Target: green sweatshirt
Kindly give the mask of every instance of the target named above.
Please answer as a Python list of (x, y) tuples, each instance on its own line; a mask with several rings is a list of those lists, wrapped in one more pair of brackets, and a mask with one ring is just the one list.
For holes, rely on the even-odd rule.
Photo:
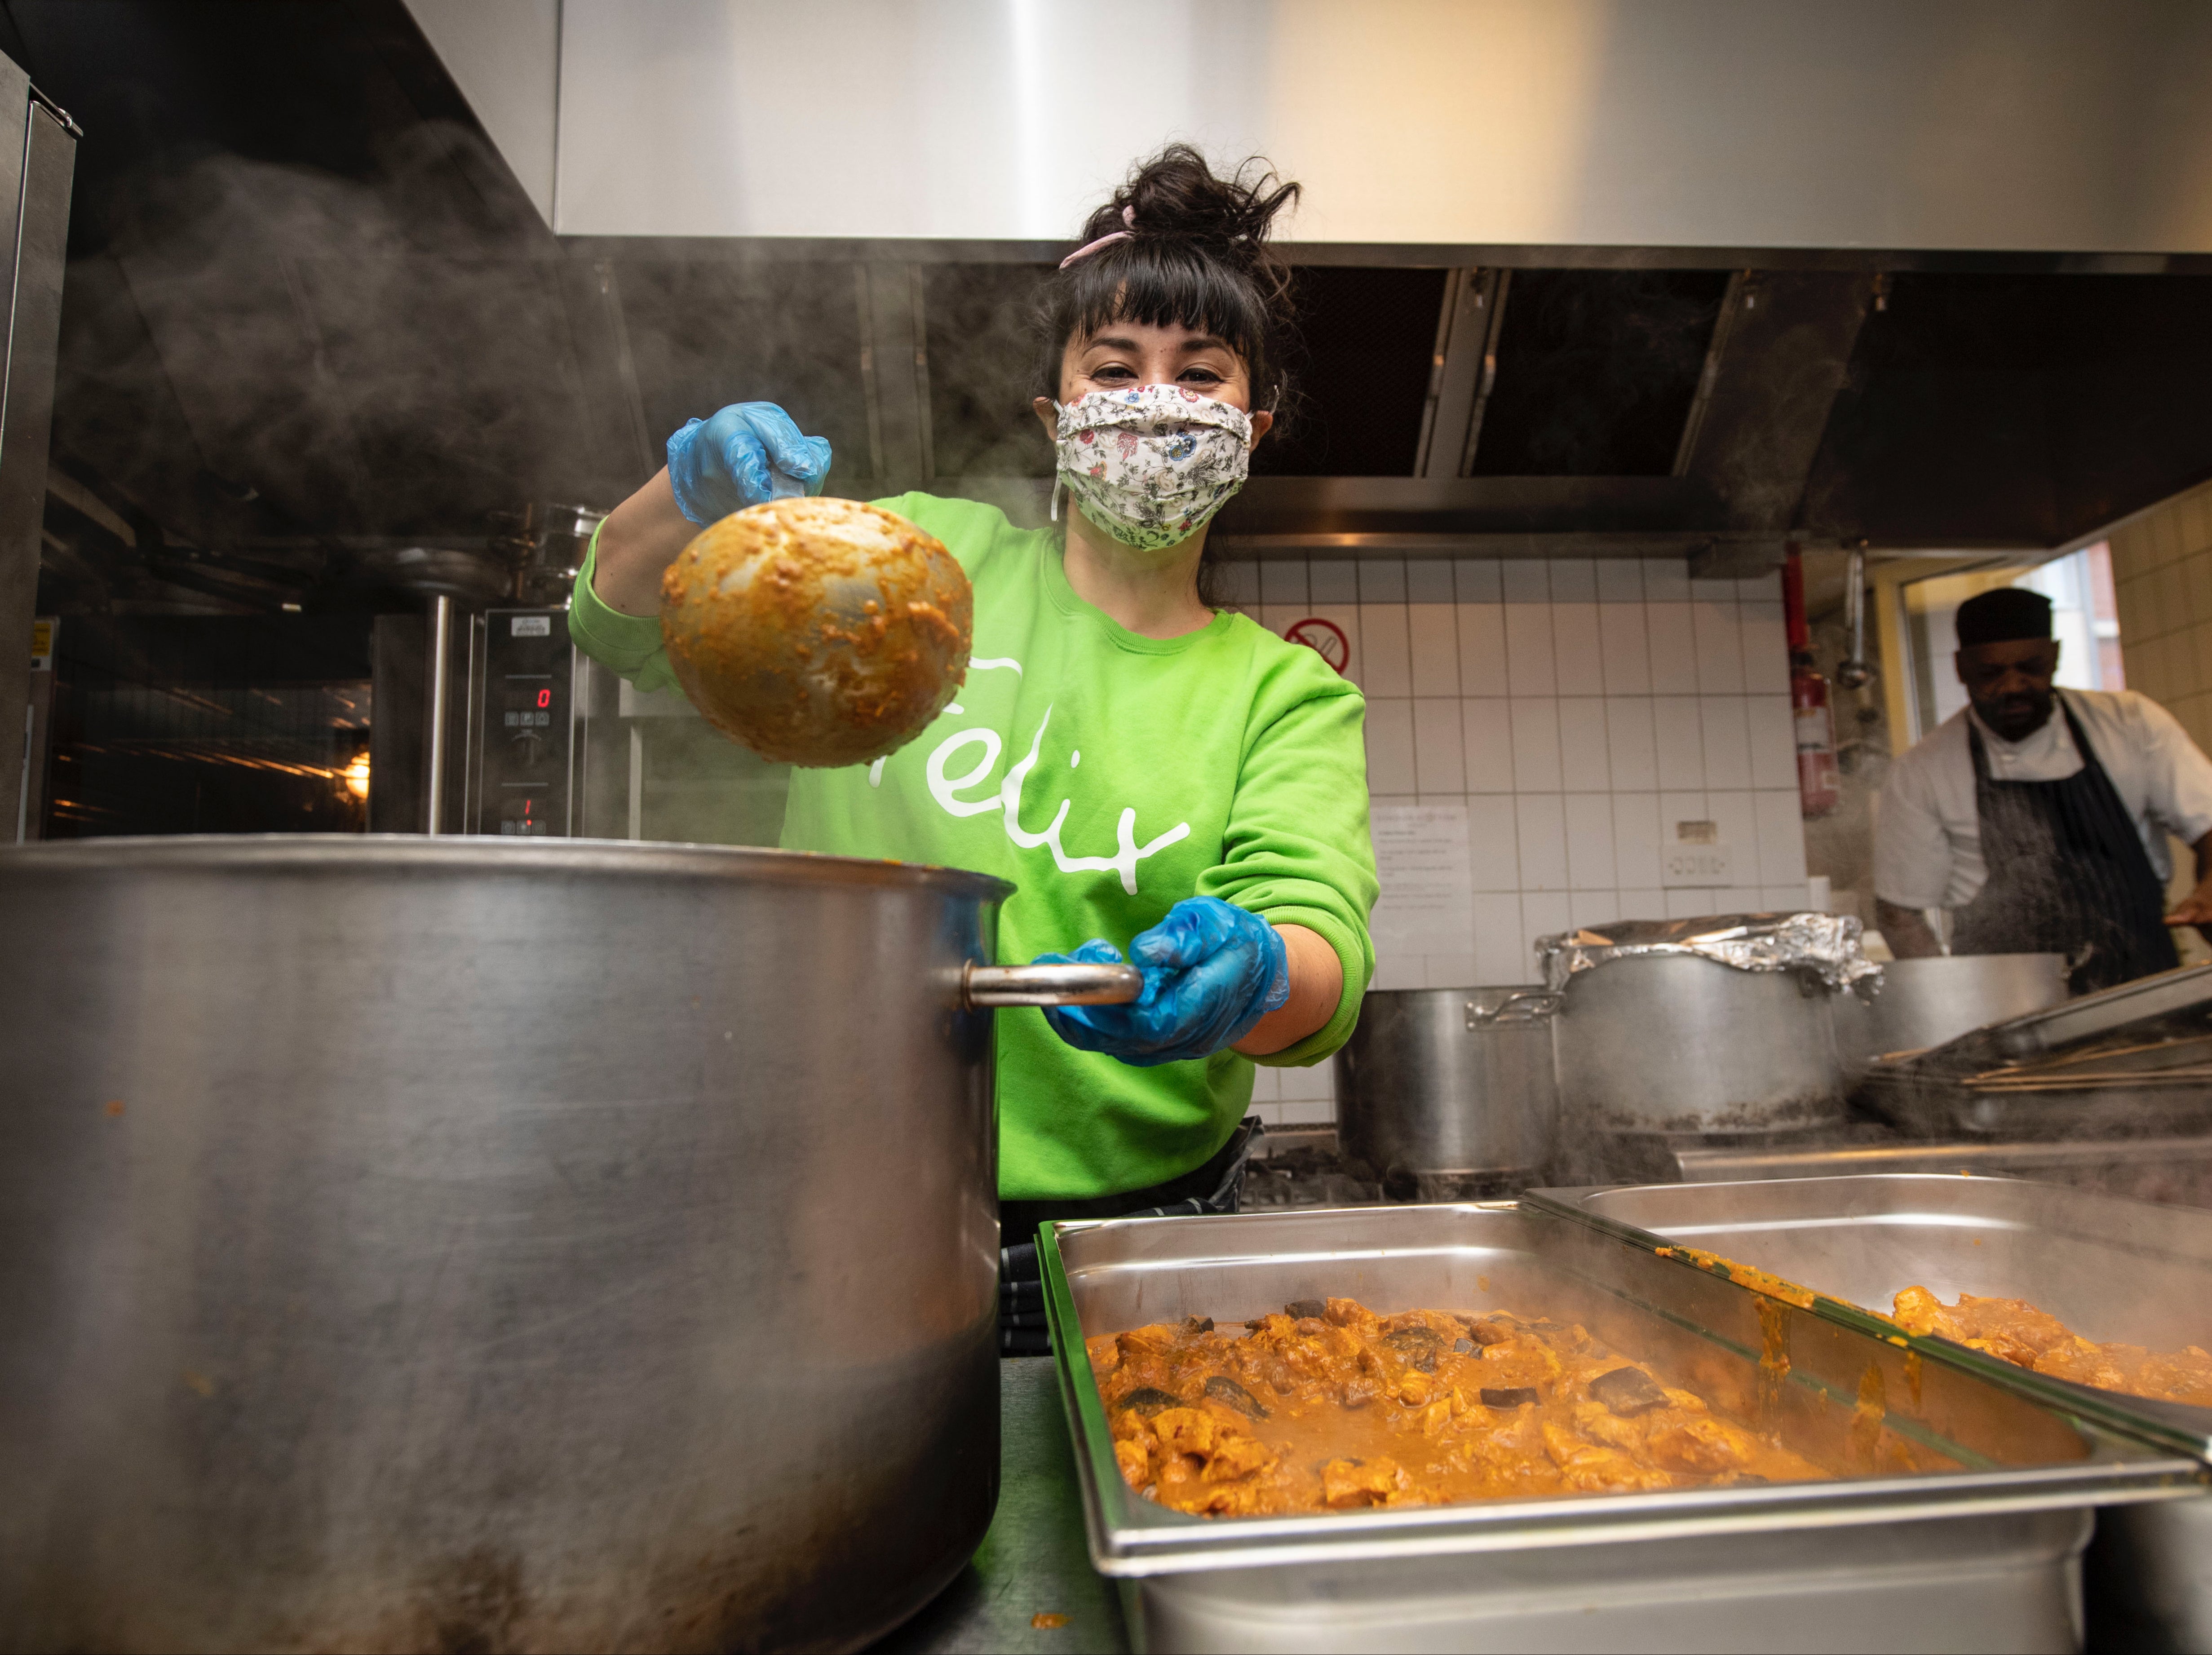
[[(1361, 693), (1309, 648), (1287, 643), (1243, 616), (1223, 611), (1200, 631), (1164, 641), (1133, 634), (1073, 593), (1054, 532), (1017, 530), (995, 507), (916, 493), (877, 502), (939, 538), (970, 576), (975, 596), (974, 651), (963, 691), (933, 725), (877, 765), (793, 772), (781, 843), (786, 848), (941, 864), (995, 874), (1019, 887), (1001, 910), (1000, 958), (1016, 963), (1102, 936), (1122, 949), (1183, 897), (1206, 894), (1320, 934), (1344, 967), (1343, 999), (1324, 1028), (1262, 1063), (1309, 1066), (1334, 1052), (1349, 1035), (1374, 962), (1366, 921), (1378, 888), (1369, 834)], [(1002, 1197), (1084, 1199), (1147, 1187), (1200, 1166), (1225, 1142), (1250, 1102), (1253, 1061), (1224, 1050), (1206, 1059), (1140, 1068), (1066, 1045), (1036, 1008), (996, 1013)], [(656, 619), (623, 615), (597, 598), (588, 562), (576, 585), (569, 625), (578, 647), (646, 690), (673, 686)]]

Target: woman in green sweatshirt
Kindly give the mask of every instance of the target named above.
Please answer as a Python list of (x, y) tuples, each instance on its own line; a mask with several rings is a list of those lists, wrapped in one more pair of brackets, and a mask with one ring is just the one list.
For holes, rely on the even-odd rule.
[[(878, 502), (941, 539), (970, 577), (975, 601), (973, 656), (958, 697), (921, 737), (872, 766), (793, 773), (781, 843), (787, 848), (943, 864), (994, 873), (1018, 886), (1000, 916), (1001, 955), (1133, 958), (1147, 980), (1138, 1004), (997, 1013), (1001, 1211), (1006, 1241), (1023, 1244), (1045, 1217), (1109, 1215), (1190, 1202), (1182, 1210), (1233, 1210), (1255, 1062), (1295, 1066), (1322, 1062), (1348, 1037), (1374, 963), (1366, 921), (1377, 890), (1367, 822), (1361, 694), (1314, 653), (1203, 600), (1200, 577), (1208, 519), (1237, 489), (1280, 399), (1288, 330), (1286, 273), (1266, 246), (1268, 222), (1297, 187), (1216, 177), (1194, 152), (1176, 145), (1135, 171), (1039, 295), (1042, 367), (1036, 409), (1059, 455), (1054, 515), (1071, 496), (1064, 526), (1023, 531), (989, 505), (914, 493)], [(644, 689), (672, 687), (658, 623), (660, 574), (702, 524), (776, 494), (821, 489), (830, 455), (772, 405), (750, 403), (693, 422), (669, 441), (669, 466), (606, 519), (576, 587), (569, 622), (576, 644)], [(1035, 1334), (1008, 1336), (1008, 1348), (1043, 1348)]]

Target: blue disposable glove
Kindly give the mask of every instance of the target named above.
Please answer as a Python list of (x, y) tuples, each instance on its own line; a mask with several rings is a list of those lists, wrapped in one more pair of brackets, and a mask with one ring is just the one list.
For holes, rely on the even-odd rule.
[[(1162, 921), (1132, 940), (1129, 957), (1145, 978), (1141, 996), (1129, 1004), (1048, 1007), (1044, 1015), (1062, 1039), (1077, 1049), (1104, 1052), (1142, 1068), (1205, 1057), (1243, 1038), (1262, 1016), (1286, 1002), (1290, 988), (1286, 950), (1280, 937), (1267, 920), (1213, 897), (1178, 901)], [(1120, 963), (1122, 956), (1110, 943), (1094, 939), (1081, 945), (1072, 956), (1042, 954), (1037, 964)]]
[(739, 509), (775, 498), (820, 493), (831, 465), (831, 447), (825, 438), (804, 436), (785, 411), (771, 402), (727, 405), (708, 420), (692, 419), (667, 441), (667, 469), (677, 503), (686, 519), (704, 527)]

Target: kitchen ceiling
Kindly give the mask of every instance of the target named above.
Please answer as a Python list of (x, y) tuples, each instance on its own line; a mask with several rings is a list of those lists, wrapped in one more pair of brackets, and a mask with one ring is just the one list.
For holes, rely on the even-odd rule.
[[(536, 498), (611, 503), (652, 472), (668, 431), (726, 400), (771, 396), (833, 442), (841, 491), (967, 490), (1041, 516), (1049, 459), (1034, 417), (1026, 296), (1058, 244), (569, 238), (551, 235), (398, 1), (3, 0), (0, 40), (83, 125), (57, 401), (50, 594), (65, 603), (152, 577), (255, 605), (329, 597), (363, 546), (481, 543), (494, 516)], [(1900, 548), (2051, 548), (2211, 474), (2212, 260), (2190, 257), (1469, 246), (1365, 248), (1295, 245), (1310, 353), (1299, 399), (1219, 524), (1227, 545), (1252, 554), (1293, 545), (1529, 555), (1680, 552), (1760, 565), (1787, 535)]]

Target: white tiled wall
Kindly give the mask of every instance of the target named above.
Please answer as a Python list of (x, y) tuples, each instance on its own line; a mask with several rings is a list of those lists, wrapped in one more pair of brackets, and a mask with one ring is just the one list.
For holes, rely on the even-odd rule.
[[(1533, 981), (1533, 938), (1585, 922), (1802, 905), (1806, 891), (1779, 580), (1692, 581), (1678, 560), (1334, 560), (1317, 558), (1226, 564), (1230, 600), (1279, 633), (1308, 616), (1334, 621), (1352, 645), (1348, 674), (1367, 692), (1369, 785), (1376, 803), (1463, 803), (1468, 810), (1475, 887), (1473, 929), (1462, 951), (1378, 960), (1377, 988), (1451, 987)], [(1735, 888), (1662, 891), (1659, 849), (1681, 820), (1713, 821), (1734, 855)], [(1332, 1118), (1330, 1066), (1259, 1072), (1255, 1105), (1272, 1124)]]

